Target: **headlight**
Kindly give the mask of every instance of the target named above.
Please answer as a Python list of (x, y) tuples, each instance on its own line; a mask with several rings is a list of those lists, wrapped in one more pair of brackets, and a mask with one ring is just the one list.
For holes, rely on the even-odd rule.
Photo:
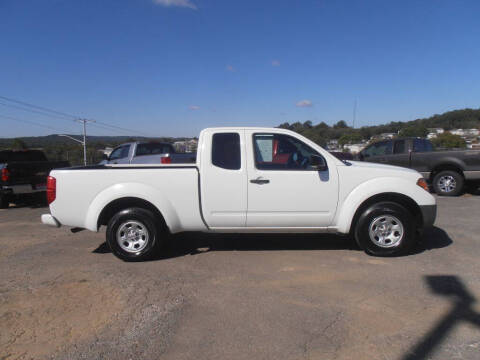
[(425, 179), (424, 178), (420, 178), (418, 179), (416, 184), (422, 188), (426, 191), (429, 192), (429, 188), (427, 183)]

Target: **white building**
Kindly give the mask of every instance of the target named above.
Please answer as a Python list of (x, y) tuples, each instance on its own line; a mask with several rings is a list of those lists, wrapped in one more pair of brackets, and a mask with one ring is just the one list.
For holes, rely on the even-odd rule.
[(366, 145), (365, 143), (360, 143), (356, 144), (346, 144), (344, 145), (344, 149), (348, 150), (350, 153), (355, 154), (361, 151)]
[(183, 152), (188, 153), (195, 152), (197, 149), (198, 144), (198, 140), (194, 139), (190, 139), (190, 140), (181, 141), (177, 141), (172, 144), (177, 152)]
[(444, 129), (442, 128), (430, 128), (426, 129), (428, 130), (427, 138), (430, 139), (438, 137), (436, 136), (443, 133), (444, 133)]

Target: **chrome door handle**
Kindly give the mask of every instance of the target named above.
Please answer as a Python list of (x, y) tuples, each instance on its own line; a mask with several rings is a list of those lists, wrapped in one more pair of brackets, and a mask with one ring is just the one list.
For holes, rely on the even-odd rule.
[(266, 184), (270, 182), (268, 179), (264, 179), (260, 177), (259, 178), (250, 180), (251, 183), (258, 184)]

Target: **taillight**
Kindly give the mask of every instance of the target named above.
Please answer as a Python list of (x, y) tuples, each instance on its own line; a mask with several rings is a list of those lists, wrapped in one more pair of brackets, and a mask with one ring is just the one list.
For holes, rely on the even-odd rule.
[(48, 204), (51, 204), (56, 198), (56, 180), (54, 177), (50, 176), (48, 176), (47, 179), (47, 186), (46, 195)]
[(1, 171), (1, 179), (3, 182), (7, 182), (8, 181), (10, 177), (10, 173), (8, 169), (7, 168), (3, 168)]
[(172, 162), (171, 157), (167, 156), (168, 157), (161, 157), (161, 163), (164, 164), (171, 164)]

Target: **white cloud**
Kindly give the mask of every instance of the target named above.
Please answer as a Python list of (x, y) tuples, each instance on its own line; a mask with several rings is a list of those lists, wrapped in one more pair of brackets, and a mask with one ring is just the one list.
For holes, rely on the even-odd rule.
[(272, 60), (271, 64), (275, 67), (276, 66), (280, 66), (280, 61), (278, 60)]
[(226, 70), (231, 72), (235, 72), (237, 70), (231, 65), (227, 65), (226, 68)]
[(200, 110), (200, 106), (196, 105), (190, 105), (188, 108), (188, 109), (193, 111)]
[(190, 0), (153, 0), (154, 3), (165, 7), (182, 7), (189, 8), (194, 10), (198, 9), (196, 5)]
[(297, 107), (312, 107), (313, 105), (311, 101), (312, 100), (303, 99), (305, 100), (298, 101), (296, 104)]

